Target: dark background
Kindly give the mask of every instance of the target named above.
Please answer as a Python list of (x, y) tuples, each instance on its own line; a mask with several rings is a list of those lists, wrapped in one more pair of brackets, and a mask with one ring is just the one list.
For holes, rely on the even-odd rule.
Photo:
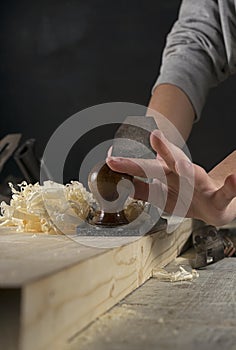
[[(123, 101), (147, 105), (150, 97), (151, 88), (158, 74), (162, 51), (166, 36), (177, 16), (180, 0), (111, 1), (79, 0), (36, 1), (24, 0), (20, 1), (2, 0), (0, 7), (0, 137), (12, 132), (22, 132), (25, 138), (37, 138), (37, 151), (40, 156), (53, 131), (66, 119), (83, 108), (104, 102)], [(200, 122), (195, 125), (188, 144), (194, 161), (209, 170), (227, 154), (235, 148), (234, 132), (236, 105), (235, 96), (236, 80), (231, 78), (210, 94)], [(68, 173), (68, 180), (76, 176), (78, 166), (75, 159)]]

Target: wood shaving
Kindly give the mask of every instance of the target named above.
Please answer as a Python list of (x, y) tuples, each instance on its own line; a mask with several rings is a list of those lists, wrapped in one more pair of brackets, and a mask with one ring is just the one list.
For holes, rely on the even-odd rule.
[(86, 190), (81, 183), (74, 181), (65, 185), (59, 184), (52, 181), (45, 181), (43, 185), (35, 184), (34, 185), (23, 182), (18, 185), (19, 189), (14, 188), (13, 184), (9, 183), (12, 193), (12, 197), (9, 205), (3, 201), (0, 205), (1, 214), (0, 219), (0, 226), (12, 226), (17, 228), (17, 231), (24, 232), (35, 232), (58, 233), (57, 223), (62, 223), (63, 222), (68, 226), (68, 230), (73, 229), (78, 225), (78, 219), (85, 220), (91, 210), (94, 199), (91, 193)]
[(173, 282), (184, 281), (191, 281), (199, 277), (199, 273), (194, 269), (193, 268), (191, 272), (186, 271), (182, 266), (179, 266), (179, 270), (175, 272), (169, 272), (164, 269), (159, 269), (153, 270), (153, 275), (151, 275), (161, 281)]
[(135, 220), (144, 210), (147, 204), (146, 202), (139, 200), (133, 200), (133, 199), (129, 197), (126, 202), (125, 205), (124, 212), (129, 222), (131, 222)]

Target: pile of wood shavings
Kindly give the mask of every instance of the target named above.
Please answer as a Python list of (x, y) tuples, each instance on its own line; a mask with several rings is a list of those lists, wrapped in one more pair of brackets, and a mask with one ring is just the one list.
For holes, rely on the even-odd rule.
[(63, 229), (74, 230), (81, 220), (85, 220), (91, 210), (94, 199), (91, 193), (86, 190), (80, 182), (74, 181), (66, 185), (59, 184), (52, 181), (45, 181), (43, 185), (35, 184), (34, 185), (23, 182), (18, 185), (19, 189), (14, 188), (13, 184), (9, 183), (12, 193), (12, 197), (9, 205), (3, 201), (0, 205), (1, 212), (0, 221), (0, 226), (12, 226), (17, 228), (17, 231), (24, 232), (35, 232), (58, 233), (57, 223), (65, 222), (67, 226)]
[[(79, 181), (71, 181), (71, 183), (64, 185), (56, 183), (52, 181), (45, 181), (43, 185), (37, 183), (33, 185), (23, 182), (17, 185), (19, 189), (15, 188), (12, 183), (9, 183), (12, 193), (12, 197), (9, 205), (3, 201), (0, 205), (0, 226), (15, 227), (18, 232), (41, 232), (53, 234), (66, 232), (71, 233), (75, 232), (76, 227), (90, 215), (92, 215), (97, 204), (92, 194), (86, 190), (84, 186)], [(145, 208), (145, 202), (135, 200), (128, 198), (125, 204), (125, 214), (130, 222), (137, 218)]]

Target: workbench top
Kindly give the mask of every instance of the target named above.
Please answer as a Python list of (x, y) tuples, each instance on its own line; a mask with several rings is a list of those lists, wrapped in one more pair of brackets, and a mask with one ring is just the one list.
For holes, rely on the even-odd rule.
[[(154, 278), (150, 280), (123, 300), (84, 331), (78, 335), (68, 347), (69, 350), (93, 350), (97, 349), (108, 350), (129, 350), (133, 349), (140, 350), (146, 349), (151, 350), (163, 349), (168, 350), (236, 350), (236, 277), (235, 273), (236, 265), (236, 258), (226, 258), (199, 271), (199, 278), (193, 281), (171, 282), (164, 282)], [(171, 265), (171, 271), (177, 271), (179, 265), (189, 268), (186, 260), (177, 258)]]

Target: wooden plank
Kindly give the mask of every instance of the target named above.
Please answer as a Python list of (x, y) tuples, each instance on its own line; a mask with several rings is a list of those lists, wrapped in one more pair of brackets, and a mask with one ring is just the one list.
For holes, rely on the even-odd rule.
[(117, 248), (109, 249), (96, 249), (82, 246), (65, 236), (52, 236), (41, 234), (33, 235), (11, 232), (4, 230), (0, 230), (0, 287), (5, 288), (10, 287), (18, 288), (21, 292), (20, 317), (21, 321), (20, 330), (20, 350), (38, 350), (54, 348), (63, 349), (71, 338), (95, 319), (122, 299), (151, 277), (153, 268), (157, 266), (164, 266), (177, 256), (191, 233), (192, 229), (192, 220), (186, 220), (173, 234), (167, 234), (163, 231), (142, 237), (136, 241)]
[(30, 282), (32, 280), (37, 280), (72, 265), (72, 264), (77, 263), (97, 254), (100, 254), (105, 251), (94, 248), (89, 248), (78, 244), (64, 235), (34, 234), (25, 233), (21, 234), (9, 229), (0, 229), (0, 287), (19, 287)]

